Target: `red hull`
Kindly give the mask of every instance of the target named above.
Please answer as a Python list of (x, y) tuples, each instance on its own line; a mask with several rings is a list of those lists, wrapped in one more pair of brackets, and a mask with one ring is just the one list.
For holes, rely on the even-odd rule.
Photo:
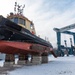
[(41, 50), (42, 51), (36, 50), (31, 50), (30, 48), (33, 44), (34, 46), (34, 44), (22, 42), (18, 42), (6, 41), (0, 41), (0, 52), (5, 53), (12, 54), (16, 54), (20, 53), (24, 54), (29, 53), (39, 53), (43, 51)]
[[(0, 44), (0, 52), (8, 54), (20, 54), (18, 53), (24, 54), (28, 54), (26, 53), (30, 54), (28, 53), (33, 54), (46, 52), (50, 52), (56, 57), (52, 49), (51, 51), (49, 47), (46, 47), (41, 45), (29, 43), (24, 42), (20, 42), (6, 41), (2, 41), (1, 39)], [(34, 44), (35, 46), (33, 49), (31, 48)], [(38, 48), (39, 47), (41, 48)]]

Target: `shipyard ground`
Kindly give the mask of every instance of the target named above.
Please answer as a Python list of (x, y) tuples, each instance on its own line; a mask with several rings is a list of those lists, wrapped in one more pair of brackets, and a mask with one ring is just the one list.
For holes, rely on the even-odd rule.
[[(19, 66), (14, 66), (13, 68), (9, 67), (6, 67), (2, 68), (1, 66), (0, 71), (0, 75), (75, 75), (75, 56), (71, 56), (67, 57), (68, 56), (55, 58), (53, 56), (49, 56), (49, 63), (45, 64), (38, 65), (28, 66), (23, 66), (17, 65)], [(2, 62), (3, 61), (0, 61), (0, 65), (3, 65)]]

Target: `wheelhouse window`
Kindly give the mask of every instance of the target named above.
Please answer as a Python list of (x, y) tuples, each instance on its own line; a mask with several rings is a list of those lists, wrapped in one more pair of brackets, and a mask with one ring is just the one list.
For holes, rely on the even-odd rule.
[(30, 24), (30, 28), (33, 29), (34, 29), (33, 23), (31, 22)]
[(10, 21), (14, 22), (14, 19), (12, 18), (11, 17)]
[(14, 22), (18, 24), (18, 18), (16, 16), (14, 19)]
[(20, 18), (19, 19), (18, 23), (24, 25), (25, 25), (25, 20)]
[(9, 20), (18, 24), (18, 18), (16, 16), (15, 18), (12, 18)]

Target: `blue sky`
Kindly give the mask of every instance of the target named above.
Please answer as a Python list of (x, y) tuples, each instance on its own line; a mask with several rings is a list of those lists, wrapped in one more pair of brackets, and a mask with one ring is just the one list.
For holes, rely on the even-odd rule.
[[(75, 23), (75, 0), (1, 0), (0, 3), (0, 15), (2, 15), (6, 17), (8, 13), (9, 14), (11, 12), (15, 12), (13, 11), (14, 7), (14, 2), (16, 1), (20, 4), (25, 4), (24, 15), (28, 18), (34, 22), (36, 30), (36, 34), (39, 35), (40, 35), (40, 37), (45, 39), (45, 37), (49, 38), (49, 40), (55, 48), (56, 46), (56, 34), (54, 30), (53, 32), (53, 28), (57, 27), (58, 28), (59, 28), (69, 25), (73, 23)], [(67, 43), (71, 43), (67, 40), (70, 40), (68, 39), (73, 36), (65, 35), (63, 36), (62, 37), (62, 44), (64, 44), (63, 40), (65, 39), (69, 42)], [(70, 37), (68, 38), (66, 37)]]

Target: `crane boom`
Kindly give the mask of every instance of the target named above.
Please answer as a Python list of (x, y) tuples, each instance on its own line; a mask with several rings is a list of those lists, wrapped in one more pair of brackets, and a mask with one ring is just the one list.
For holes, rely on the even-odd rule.
[(72, 29), (74, 29), (75, 27), (75, 23), (73, 24), (72, 24), (68, 26), (62, 28), (61, 27), (59, 31), (62, 32)]
[(68, 26), (58, 29), (59, 28), (54, 28), (55, 31), (60, 32), (61, 32), (61, 33), (71, 29), (74, 29), (75, 27), (75, 23), (73, 24), (72, 24)]

